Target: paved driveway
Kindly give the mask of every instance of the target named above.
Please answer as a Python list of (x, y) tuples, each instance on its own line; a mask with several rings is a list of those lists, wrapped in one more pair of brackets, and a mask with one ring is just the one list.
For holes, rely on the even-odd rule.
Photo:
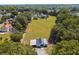
[(35, 48), (35, 49), (37, 53), (37, 55), (48, 55), (45, 50), (44, 48)]

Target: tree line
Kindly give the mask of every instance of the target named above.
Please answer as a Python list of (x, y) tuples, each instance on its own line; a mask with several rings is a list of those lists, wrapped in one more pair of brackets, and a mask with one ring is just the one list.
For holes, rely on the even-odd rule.
[(54, 48), (53, 46), (52, 49), (53, 47), (52, 54), (55, 54), (60, 55), (58, 54), (63, 55), (68, 55), (79, 54), (79, 22), (78, 24), (79, 20), (79, 16), (74, 15), (73, 17), (71, 14), (72, 11), (70, 9), (66, 8), (62, 8), (59, 12), (56, 17), (57, 17), (56, 24), (52, 30), (51, 31), (50, 37), (49, 40), (50, 43), (54, 44)]

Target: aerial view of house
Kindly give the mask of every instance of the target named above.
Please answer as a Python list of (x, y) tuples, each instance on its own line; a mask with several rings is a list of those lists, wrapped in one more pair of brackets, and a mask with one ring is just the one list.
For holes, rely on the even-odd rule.
[(72, 4), (68, 5), (64, 4), (66, 5), (58, 4), (48, 4), (42, 5), (44, 4), (33, 5), (29, 5), (25, 4), (23, 5), (0, 5), (0, 55), (79, 55), (79, 5), (77, 4), (78, 5)]

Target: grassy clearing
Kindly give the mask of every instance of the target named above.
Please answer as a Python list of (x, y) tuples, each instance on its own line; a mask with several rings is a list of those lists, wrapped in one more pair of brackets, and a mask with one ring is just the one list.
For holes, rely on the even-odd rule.
[(44, 19), (32, 20), (30, 24), (29, 22), (27, 29), (26, 28), (27, 33), (25, 33), (23, 38), (26, 39), (33, 39), (38, 37), (47, 38), (48, 39), (50, 35), (50, 32), (52, 28), (55, 24), (56, 17), (52, 16), (48, 16), (50, 17), (46, 20), (47, 19)]
[(11, 33), (7, 32), (9, 33), (6, 32), (5, 34), (0, 34), (0, 45), (2, 41), (3, 44), (4, 41), (8, 41), (11, 40), (10, 35), (11, 37)]

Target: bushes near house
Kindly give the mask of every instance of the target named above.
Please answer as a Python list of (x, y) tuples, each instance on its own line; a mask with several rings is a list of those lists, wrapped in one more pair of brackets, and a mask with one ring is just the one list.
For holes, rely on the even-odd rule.
[(27, 46), (25, 46), (17, 42), (8, 41), (10, 42), (5, 41), (4, 43), (0, 44), (0, 55), (35, 55), (36, 53), (37, 52), (33, 51), (31, 47)]
[(11, 35), (11, 40), (13, 40), (15, 42), (20, 42), (20, 41), (22, 38), (22, 33), (16, 33)]

